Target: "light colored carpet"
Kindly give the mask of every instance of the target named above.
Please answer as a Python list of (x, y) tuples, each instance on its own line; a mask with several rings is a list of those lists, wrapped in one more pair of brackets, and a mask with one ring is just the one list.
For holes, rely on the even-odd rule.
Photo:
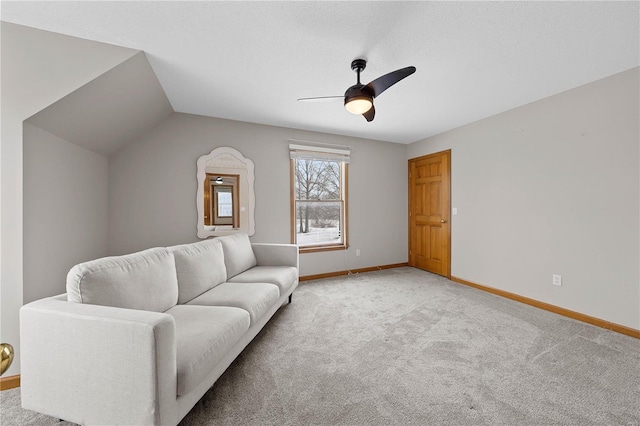
[[(186, 417), (180, 425), (593, 425), (640, 426), (640, 341), (474, 289), (416, 269), (407, 267), (302, 283), (294, 294), (293, 304), (284, 306)], [(0, 392), (2, 425), (65, 425), (51, 418), (19, 408), (19, 389)]]

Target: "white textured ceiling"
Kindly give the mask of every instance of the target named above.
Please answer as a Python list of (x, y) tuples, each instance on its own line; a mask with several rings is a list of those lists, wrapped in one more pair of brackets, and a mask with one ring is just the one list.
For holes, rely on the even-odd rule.
[[(2, 1), (0, 15), (4, 21), (145, 51), (174, 109), (180, 112), (397, 142), (409, 143), (640, 65), (640, 2), (152, 2), (12, 2)], [(350, 68), (351, 60), (362, 57), (369, 61), (362, 75), (363, 83), (401, 67), (416, 66), (417, 72), (376, 98), (376, 119), (372, 122), (347, 112), (340, 103), (300, 103), (298, 97), (341, 95), (357, 78)]]

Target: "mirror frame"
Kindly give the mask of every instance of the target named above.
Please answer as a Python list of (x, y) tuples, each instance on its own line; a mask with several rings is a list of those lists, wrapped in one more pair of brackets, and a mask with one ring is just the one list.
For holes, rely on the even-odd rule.
[[(255, 234), (255, 226), (254, 213), (255, 207), (254, 178), (254, 163), (234, 148), (226, 147), (220, 147), (212, 150), (209, 154), (199, 157), (197, 161), (197, 192), (196, 196), (197, 216), (197, 236), (201, 239), (232, 234), (242, 232), (251, 236)], [(240, 175), (239, 179), (238, 202), (240, 209), (238, 213), (240, 225), (238, 228), (230, 228), (216, 230), (214, 226), (204, 226), (204, 186), (208, 169), (228, 169), (224, 172), (219, 170), (219, 174), (236, 174)], [(242, 208), (246, 208), (246, 225), (241, 219), (245, 216)], [(246, 179), (242, 178), (241, 170), (246, 170)], [(246, 205), (242, 204), (246, 193)]]

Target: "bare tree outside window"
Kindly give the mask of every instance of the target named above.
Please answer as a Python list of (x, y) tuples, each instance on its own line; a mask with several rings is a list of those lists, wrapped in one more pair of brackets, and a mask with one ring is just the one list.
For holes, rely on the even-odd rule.
[(339, 161), (307, 159), (298, 158), (294, 160), (294, 185), (295, 209), (296, 243), (300, 246), (329, 245), (343, 244), (344, 236), (342, 231), (344, 206), (342, 182), (343, 172), (343, 163)]

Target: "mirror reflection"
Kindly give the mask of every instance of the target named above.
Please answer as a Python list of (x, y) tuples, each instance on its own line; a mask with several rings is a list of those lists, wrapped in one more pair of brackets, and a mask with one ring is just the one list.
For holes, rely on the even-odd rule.
[(254, 210), (255, 198), (253, 186), (254, 182), (254, 166), (252, 161), (246, 158), (235, 149), (227, 147), (215, 148), (210, 154), (199, 157), (197, 164), (197, 173), (198, 189), (196, 198), (198, 215), (197, 229), (199, 238), (204, 238), (231, 234), (237, 232), (243, 232), (251, 235), (255, 234), (254, 219)]
[(227, 226), (233, 228), (239, 228), (239, 206), (238, 185), (239, 175), (219, 175), (207, 173), (206, 178), (207, 183), (204, 189), (204, 225), (209, 226)]

